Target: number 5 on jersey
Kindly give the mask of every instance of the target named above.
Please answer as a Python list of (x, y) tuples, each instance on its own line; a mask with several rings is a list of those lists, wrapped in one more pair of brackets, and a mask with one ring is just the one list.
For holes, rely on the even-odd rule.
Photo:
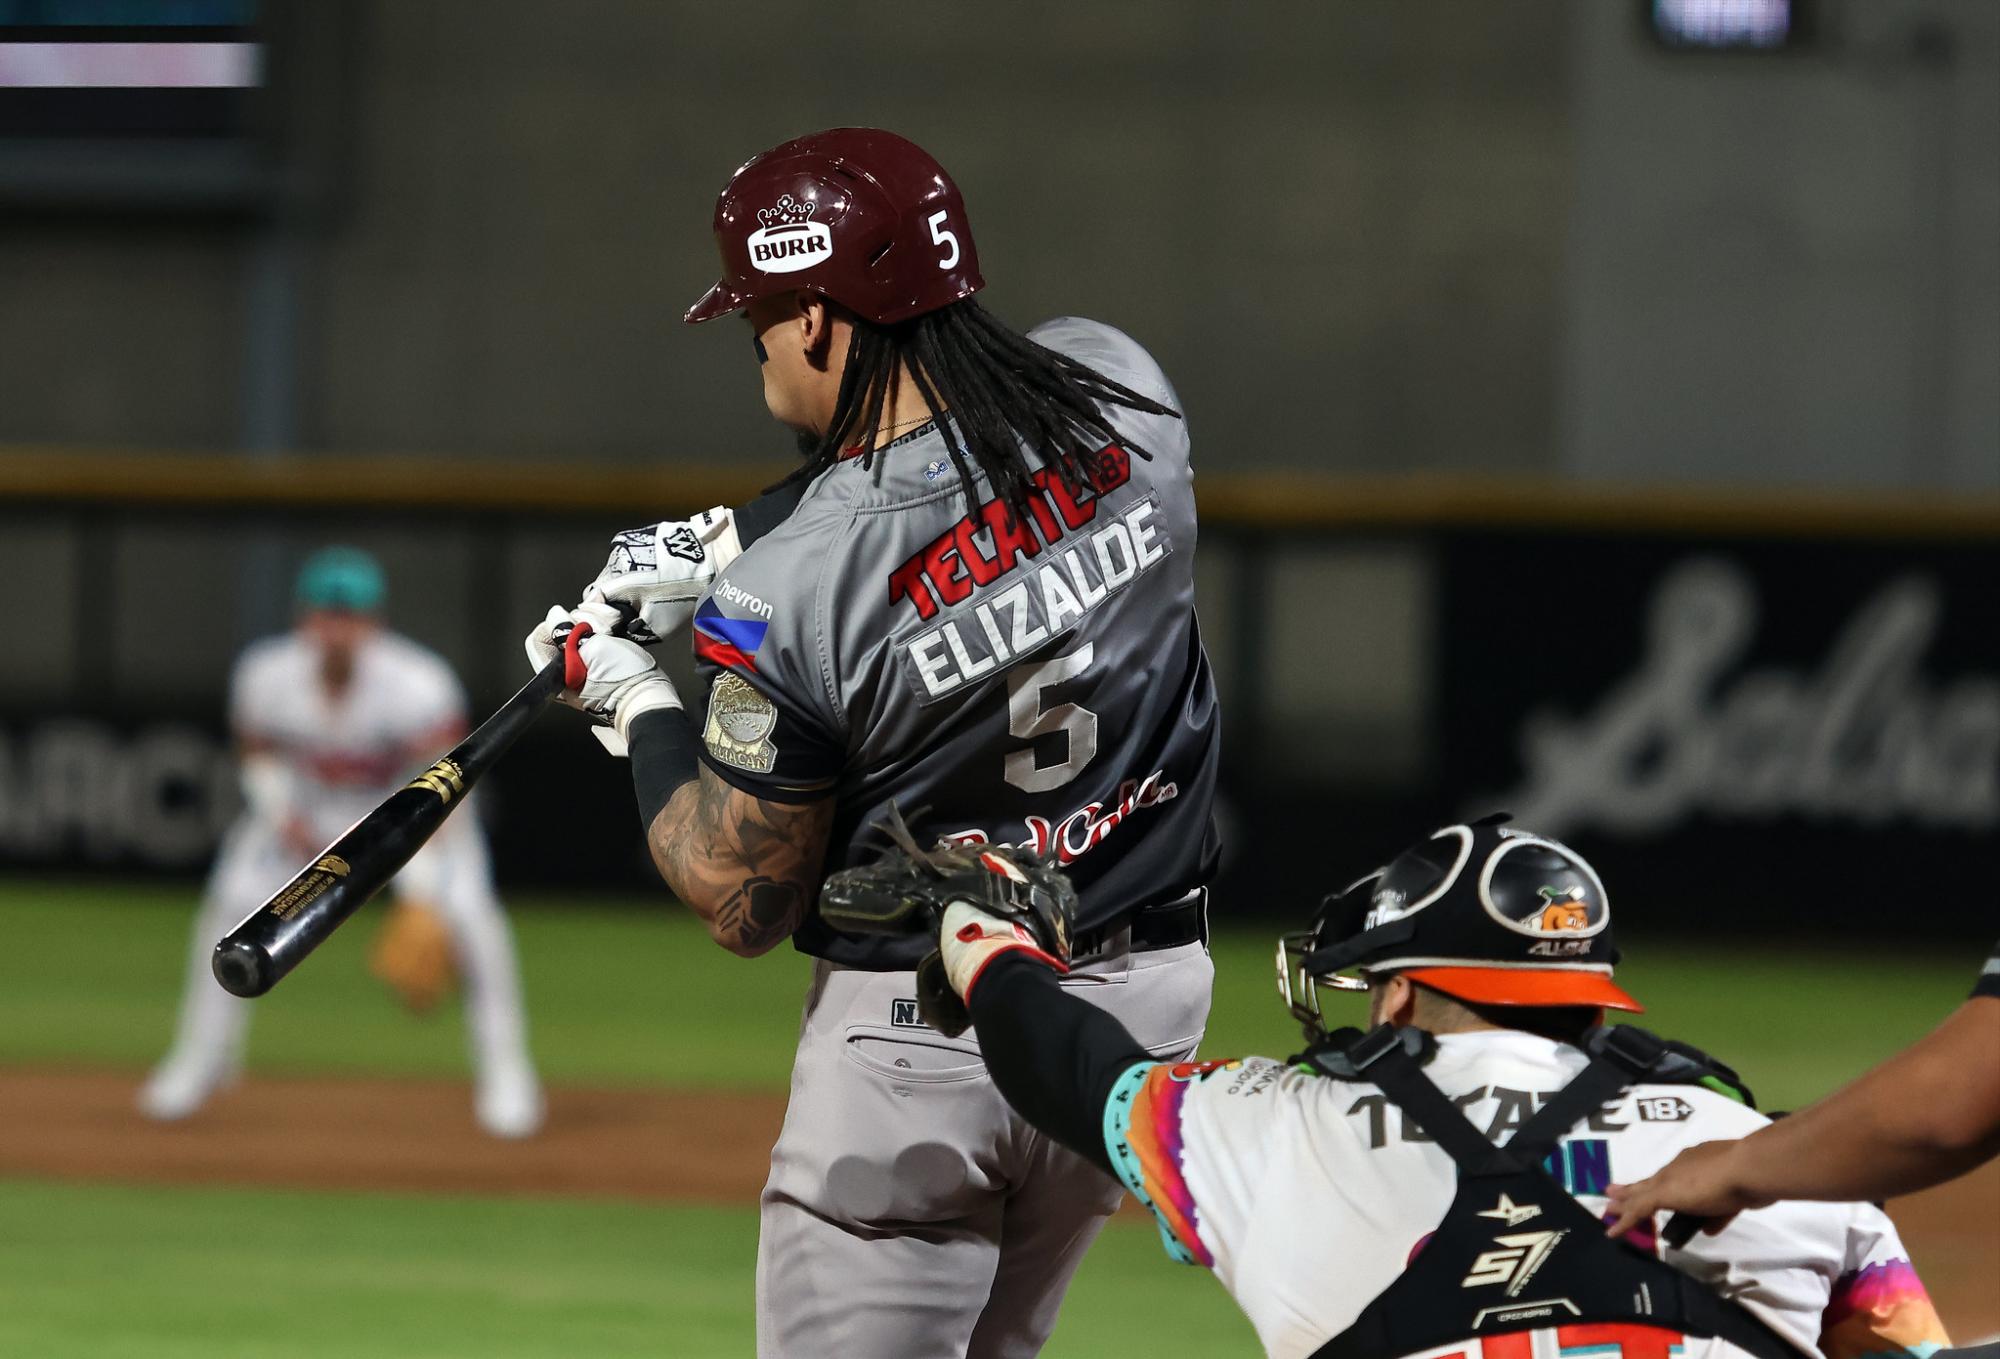
[[(1041, 793), (1056, 789), (1076, 777), (1095, 755), (1098, 742), (1098, 715), (1070, 701), (1045, 708), (1049, 690), (1082, 674), (1092, 660), (1095, 644), (1088, 643), (1071, 652), (1034, 665), (1016, 667), (1007, 674), (1009, 733), (1027, 744), (1025, 748), (1008, 753), (1005, 758), (1005, 782), (1028, 793)], [(1043, 766), (1037, 762), (1036, 739), (1059, 732), (1066, 736), (1066, 757), (1058, 764)]]

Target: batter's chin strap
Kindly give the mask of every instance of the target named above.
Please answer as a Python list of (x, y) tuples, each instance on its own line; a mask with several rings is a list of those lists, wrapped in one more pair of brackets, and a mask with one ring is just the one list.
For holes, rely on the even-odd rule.
[(1504, 1147), (1492, 1144), (1421, 1069), (1435, 1052), (1435, 1040), (1425, 1031), (1384, 1026), (1309, 1050), (1303, 1060), (1331, 1078), (1373, 1083), (1458, 1164), (1459, 1186), (1451, 1207), (1393, 1285), (1369, 1303), (1350, 1327), (1313, 1354), (1313, 1359), (1369, 1359), (1424, 1351), (1470, 1339), (1547, 1327), (1631, 1325), (1722, 1339), (1761, 1359), (1797, 1359), (1799, 1351), (1747, 1310), (1654, 1256), (1605, 1236), (1603, 1222), (1583, 1208), (1543, 1165), (1569, 1131), (1634, 1084), (1686, 1063), (1686, 1054), (1634, 1025), (1598, 1028), (1585, 1041), (1589, 1062), (1569, 1083), (1549, 1098)]

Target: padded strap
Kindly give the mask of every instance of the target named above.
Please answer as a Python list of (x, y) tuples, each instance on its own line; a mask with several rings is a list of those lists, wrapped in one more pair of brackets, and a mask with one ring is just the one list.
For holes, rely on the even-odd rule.
[[(1504, 1147), (1494, 1148), (1421, 1069), (1435, 1049), (1430, 1034), (1384, 1025), (1365, 1035), (1350, 1030), (1305, 1057), (1312, 1066), (1338, 1079), (1372, 1082), (1454, 1158), (1460, 1175), (1454, 1200), (1425, 1245), (1389, 1288), (1368, 1303), (1347, 1329), (1314, 1352), (1314, 1359), (1379, 1359), (1382, 1355), (1421, 1352), (1470, 1338), (1515, 1333), (1562, 1322), (1633, 1325), (1724, 1339), (1759, 1359), (1799, 1359), (1797, 1350), (1749, 1311), (1656, 1257), (1604, 1236), (1601, 1223), (1550, 1174), (1543, 1162), (1563, 1134), (1630, 1085), (1688, 1060), (1647, 1031), (1629, 1025), (1595, 1030), (1583, 1044), (1590, 1059), (1582, 1071), (1543, 1105)], [(1479, 1292), (1479, 1273), (1512, 1224), (1492, 1220), (1495, 1199), (1535, 1214), (1534, 1230), (1554, 1236), (1533, 1297), (1510, 1308), (1507, 1297)], [(1558, 1298), (1568, 1317), (1553, 1315), (1552, 1298)]]
[(1590, 1057), (1587, 1066), (1533, 1115), (1507, 1145), (1520, 1163), (1533, 1165), (1544, 1160), (1575, 1125), (1654, 1070), (1669, 1053), (1664, 1042), (1642, 1028), (1622, 1025), (1602, 1027), (1592, 1032), (1584, 1045)]

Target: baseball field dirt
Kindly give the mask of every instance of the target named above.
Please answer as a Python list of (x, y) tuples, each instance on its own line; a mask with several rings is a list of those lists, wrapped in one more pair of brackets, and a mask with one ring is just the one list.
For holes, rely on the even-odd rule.
[(122, 1073), (14, 1069), (0, 1075), (9, 1116), (0, 1125), (0, 1176), (34, 1175), (128, 1182), (617, 1198), (736, 1205), (754, 1204), (766, 1174), (768, 1152), (782, 1121), (784, 1100), (775, 1095), (710, 1091), (550, 1091), (548, 1127), (537, 1137), (507, 1142), (482, 1135), (474, 1126), (468, 1088), (457, 1081), (259, 1077), (219, 1096), (193, 1118), (174, 1124), (150, 1124), (133, 1110), (135, 1079)]
[[(754, 1204), (783, 1111), (782, 1097), (765, 1093), (559, 1089), (551, 1092), (549, 1126), (540, 1137), (512, 1144), (482, 1137), (473, 1126), (465, 1084), (448, 1081), (261, 1077), (221, 1096), (195, 1118), (175, 1125), (149, 1125), (132, 1110), (134, 1075), (31, 1068), (0, 1071), (8, 1116), (0, 1124), (0, 1177), (462, 1194), (558, 1196), (745, 1206)], [(1968, 1339), (2000, 1332), (2000, 1162), (1964, 1180), (1890, 1205), (1953, 1335)]]

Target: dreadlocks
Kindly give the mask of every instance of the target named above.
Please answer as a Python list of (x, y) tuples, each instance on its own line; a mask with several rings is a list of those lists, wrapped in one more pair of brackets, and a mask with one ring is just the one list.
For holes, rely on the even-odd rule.
[(1101, 450), (1114, 442), (1135, 456), (1150, 459), (1151, 453), (1123, 439), (1099, 410), (1098, 402), (1180, 419), (1179, 413), (1005, 327), (971, 298), (896, 324), (883, 326), (855, 320), (833, 414), (826, 433), (805, 450), (807, 463), (778, 485), (786, 485), (819, 475), (857, 445), (863, 468), (873, 467), (881, 418), (895, 382), (906, 371), (939, 428), (971, 509), (978, 507), (975, 467), (1016, 517), (1028, 515), (1035, 467), (1024, 454), (1032, 449), (1075, 496), (1094, 486)]

